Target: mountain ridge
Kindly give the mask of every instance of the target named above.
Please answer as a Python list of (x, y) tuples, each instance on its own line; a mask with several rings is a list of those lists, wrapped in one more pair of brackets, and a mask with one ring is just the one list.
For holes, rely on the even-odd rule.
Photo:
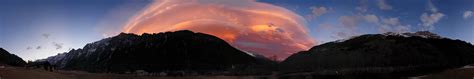
[(302, 51), (294, 54), (281, 63), (280, 64), (280, 70), (287, 73), (300, 72), (313, 72), (317, 74), (335, 75), (374, 74), (379, 74), (403, 76), (415, 76), (428, 73), (429, 72), (439, 72), (448, 69), (461, 67), (470, 64), (474, 63), (474, 46), (471, 44), (464, 41), (445, 38), (429, 32), (425, 31), (423, 32), (409, 33), (393, 34), (395, 33), (373, 34), (369, 34), (358, 36), (342, 41), (338, 41), (330, 42), (316, 46), (306, 51)]
[(9, 52), (2, 48), (0, 48), (0, 64), (4, 64), (12, 66), (22, 66), (26, 65), (26, 62), (21, 58), (14, 54), (9, 53)]
[(260, 58), (254, 57), (254, 56), (233, 47), (220, 38), (210, 35), (202, 33), (196, 33), (186, 30), (180, 30), (182, 31), (156, 33), (152, 34), (145, 33), (141, 35), (137, 35), (129, 33), (121, 33), (116, 36), (107, 38), (88, 44), (81, 49), (74, 49), (66, 53), (58, 54), (58, 55), (46, 58), (46, 61), (50, 62), (58, 67), (58, 68), (68, 70), (83, 70), (93, 72), (117, 72), (121, 73), (126, 72), (132, 72), (136, 70), (144, 70), (148, 72), (177, 71), (236, 71), (250, 70), (258, 67), (263, 68), (262, 64), (270, 62)]

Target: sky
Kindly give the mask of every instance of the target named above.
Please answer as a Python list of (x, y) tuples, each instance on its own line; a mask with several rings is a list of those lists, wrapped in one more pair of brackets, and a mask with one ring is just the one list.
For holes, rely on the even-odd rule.
[[(194, 2), (183, 0), (178, 0), (165, 4), (160, 4), (160, 0), (157, 1), (147, 0), (37, 0), (0, 0), (0, 46), (10, 52), (19, 56), (25, 60), (32, 60), (44, 58), (68, 51), (68, 50), (81, 48), (87, 44), (108, 37), (113, 36), (121, 32), (139, 33), (168, 31), (184, 29), (192, 29), (198, 31), (212, 34), (224, 39), (238, 48), (265, 52), (267, 53), (260, 53), (267, 56), (274, 55), (270, 51), (261, 49), (256, 47), (262, 47), (258, 42), (262, 42), (263, 46), (276, 46), (268, 49), (282, 48), (283, 54), (275, 53), (283, 58), (289, 55), (288, 52), (292, 52), (297, 50), (283, 50), (285, 48), (297, 49), (301, 51), (315, 45), (359, 35), (389, 32), (405, 32), (430, 31), (445, 37), (463, 40), (469, 42), (474, 42), (474, 0), (259, 0), (255, 1), (249, 0), (198, 0), (198, 2)], [(235, 24), (231, 22), (221, 21), (214, 20), (229, 20), (225, 18), (219, 18), (217, 14), (225, 14), (235, 16), (241, 16), (230, 20), (240, 22)], [(164, 25), (174, 23), (182, 24), (181, 21), (190, 21), (191, 24), (183, 24), (190, 27), (173, 26), (175, 27), (156, 27), (156, 25)], [(264, 29), (272, 29), (279, 32), (267, 32), (275, 35), (267, 38), (264, 37), (268, 33), (261, 30)], [(228, 27), (233, 27), (224, 33), (218, 29), (207, 29), (210, 28), (217, 28), (228, 29)], [(188, 2), (187, 6), (166, 7)], [(222, 25), (226, 24), (225, 28), (219, 27), (207, 27), (211, 25)], [(207, 9), (212, 10), (212, 12), (199, 12), (193, 11)], [(191, 16), (206, 19), (202, 20), (189, 19)], [(208, 6), (213, 4), (223, 4), (224, 7)], [(274, 41), (264, 41), (267, 40), (273, 40), (268, 38), (281, 38), (280, 40)], [(156, 30), (141, 30), (145, 28), (156, 28)], [(213, 12), (217, 15), (204, 15)], [(156, 14), (161, 11), (165, 12), (162, 14)], [(244, 28), (253, 28), (248, 31)], [(158, 5), (166, 5), (162, 8)], [(167, 22), (161, 22), (164, 18)], [(252, 20), (252, 22), (244, 22), (244, 21)], [(263, 38), (252, 38), (250, 37), (261, 37)], [(272, 22), (262, 22), (267, 20)], [(154, 5), (159, 8), (153, 8)]]

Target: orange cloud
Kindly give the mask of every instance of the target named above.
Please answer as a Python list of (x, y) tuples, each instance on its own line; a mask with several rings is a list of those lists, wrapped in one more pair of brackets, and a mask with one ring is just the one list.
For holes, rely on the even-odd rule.
[(284, 8), (265, 3), (257, 2), (253, 0), (157, 0), (151, 4), (140, 13), (134, 17), (124, 26), (123, 31), (126, 32), (139, 34), (146, 33), (154, 33), (167, 31), (186, 30), (190, 30), (214, 35), (225, 40), (235, 47), (248, 52), (262, 54), (266, 56), (270, 56), (277, 55), (280, 59), (284, 59), (291, 54), (300, 51), (309, 49), (311, 46), (316, 45), (314, 39), (310, 37), (306, 28), (306, 21), (300, 16)]

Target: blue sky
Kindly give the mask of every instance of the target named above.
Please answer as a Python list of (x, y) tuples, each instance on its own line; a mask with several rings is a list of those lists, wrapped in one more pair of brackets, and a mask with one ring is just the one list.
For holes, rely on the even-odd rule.
[[(307, 26), (312, 37), (316, 39), (320, 44), (326, 42), (350, 37), (350, 36), (373, 33), (394, 32), (411, 32), (423, 30), (431, 31), (446, 37), (464, 40), (470, 42), (474, 42), (474, 12), (474, 0), (373, 0), (259, 0), (259, 2), (263, 2), (283, 7), (292, 11), (304, 17), (307, 21)], [(31, 60), (48, 57), (58, 53), (65, 52), (73, 48), (81, 48), (86, 44), (99, 40), (111, 34), (116, 34), (116, 30), (120, 30), (125, 22), (132, 16), (152, 1), (148, 0), (40, 0), (2, 0), (0, 3), (0, 47), (4, 48), (10, 52), (18, 55), (26, 60)]]
[(100, 1), (92, 0), (42, 0), (6, 1), (2, 0), (0, 3), (0, 47), (4, 48), (12, 53), (16, 54), (26, 60), (30, 60), (43, 58), (67, 51), (73, 48), (82, 48), (85, 44), (93, 42), (104, 38), (102, 34), (110, 29), (114, 29), (119, 30), (122, 23), (128, 20), (128, 18), (145, 6), (151, 1), (143, 0), (110, 0), (106, 1), (104, 0)]
[[(384, 18), (391, 27), (396, 27), (399, 25), (390, 25), (390, 23), (397, 23), (397, 20), (389, 20), (396, 18), (401, 26), (408, 26), (410, 32), (425, 30), (431, 31), (446, 37), (459, 39), (471, 42), (474, 42), (474, 31), (474, 27), (473, 25), (474, 21), (471, 16), (464, 17), (465, 13), (474, 10), (474, 0), (399, 0), (263, 0), (261, 1), (285, 7), (303, 16), (314, 15), (313, 9), (311, 7), (322, 10), (321, 7), (324, 7), (325, 11), (319, 16), (309, 19), (308, 18), (309, 27), (312, 32), (312, 36), (321, 42), (331, 41), (335, 39), (346, 38), (347, 36), (371, 33), (382, 33), (387, 31), (379, 31), (380, 27), (384, 24), (383, 22)], [(426, 29), (423, 22), (421, 18), (425, 12), (427, 16), (442, 14), (442, 17), (439, 17), (438, 21), (434, 22), (429, 26), (425, 26), (433, 29)], [(347, 29), (341, 20), (343, 16), (353, 17), (357, 19), (355, 29)], [(375, 15), (380, 23), (370, 23), (366, 21), (359, 21), (369, 15)], [(383, 8), (378, 4), (383, 1), (386, 6), (390, 6), (390, 8)], [(334, 29), (322, 29), (322, 26), (330, 26)], [(437, 12), (430, 11), (437, 8)], [(434, 17), (429, 19), (438, 19)], [(426, 24), (430, 24), (430, 22), (426, 22)], [(390, 31), (396, 31), (395, 29)]]

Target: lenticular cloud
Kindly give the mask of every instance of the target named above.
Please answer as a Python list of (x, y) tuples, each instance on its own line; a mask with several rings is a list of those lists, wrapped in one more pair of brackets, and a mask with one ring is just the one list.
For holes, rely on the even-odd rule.
[(305, 25), (305, 20), (300, 16), (286, 9), (266, 3), (258, 2), (251, 0), (157, 0), (131, 19), (124, 27), (122, 31), (126, 32), (139, 34), (146, 33), (155, 33), (168, 31), (185, 30), (189, 30), (214, 35), (230, 43), (231, 45), (244, 51), (260, 54), (267, 56), (278, 56), (279, 59), (283, 59), (291, 54), (299, 51), (306, 50), (316, 43), (309, 35)]

